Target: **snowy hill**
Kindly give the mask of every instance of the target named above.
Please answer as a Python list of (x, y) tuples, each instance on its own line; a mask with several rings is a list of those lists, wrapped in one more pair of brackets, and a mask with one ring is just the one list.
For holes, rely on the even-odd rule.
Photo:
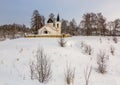
[[(0, 42), (0, 85), (43, 85), (38, 82), (38, 80), (31, 80), (30, 75), (30, 63), (35, 57), (37, 49), (40, 47), (44, 48), (44, 51), (49, 58), (51, 59), (52, 63), (52, 76), (51, 80), (45, 85), (65, 85), (64, 73), (66, 68), (66, 66), (68, 63), (73, 67), (75, 67), (75, 76), (74, 85), (85, 85), (84, 73), (84, 69), (88, 66), (91, 66), (92, 64), (92, 72), (90, 78), (90, 84), (88, 85), (120, 85), (120, 38), (118, 38), (118, 43), (114, 43), (112, 37), (89, 37), (83, 36), (85, 37), (79, 36), (81, 37), (76, 37), (66, 38), (65, 40), (67, 41), (66, 46), (67, 47), (60, 47), (58, 43), (58, 40), (60, 39), (54, 38), (24, 38), (12, 40), (8, 40)], [(97, 64), (97, 56), (100, 50), (104, 51), (108, 57), (107, 64), (107, 72), (104, 74), (99, 73), (97, 70), (98, 65)], [(90, 45), (90, 46), (92, 49), (91, 55), (88, 55), (88, 54), (84, 52), (84, 47), (83, 49), (82, 44)], [(115, 52), (113, 56), (110, 51), (111, 46), (115, 48)]]

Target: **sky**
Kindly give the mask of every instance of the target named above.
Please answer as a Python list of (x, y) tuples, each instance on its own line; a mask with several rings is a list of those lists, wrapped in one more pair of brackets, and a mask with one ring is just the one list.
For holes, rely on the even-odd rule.
[(0, 0), (0, 25), (7, 24), (17, 23), (20, 24), (24, 24), (29, 27), (30, 27), (31, 18), (34, 10), (38, 10), (40, 14), (45, 16), (47, 22), (48, 17), (50, 13), (54, 13), (56, 17), (59, 12), (59, 14), (61, 19), (63, 18), (70, 21), (71, 20), (74, 18), (76, 20), (77, 24), (79, 24), (81, 19), (82, 19), (83, 14), (91, 12), (97, 13), (102, 12), (102, 14), (106, 17), (107, 21), (109, 21), (113, 20), (117, 18), (120, 18), (120, 0)]

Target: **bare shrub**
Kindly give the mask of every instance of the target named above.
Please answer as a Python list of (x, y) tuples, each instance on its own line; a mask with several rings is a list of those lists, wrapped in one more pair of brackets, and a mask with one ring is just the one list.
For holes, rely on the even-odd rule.
[(73, 85), (75, 76), (75, 68), (71, 68), (71, 67), (67, 65), (67, 68), (65, 72), (65, 81), (67, 85)]
[(108, 41), (110, 41), (110, 38), (107, 38)]
[(35, 71), (35, 66), (34, 62), (31, 62), (30, 65), (31, 79), (34, 80), (36, 76)]
[(64, 38), (65, 37), (61, 37), (58, 42), (61, 47), (65, 47), (66, 46), (66, 42)]
[(115, 52), (115, 48), (112, 46), (111, 45), (110, 50), (111, 53), (114, 57)]
[(98, 71), (103, 74), (107, 72), (106, 67), (107, 69), (107, 61), (109, 56), (106, 56), (105, 52), (104, 51), (100, 51), (100, 52), (97, 56), (97, 61), (98, 67)]
[[(44, 54), (44, 50), (42, 49), (37, 49), (37, 51), (36, 58), (37, 58), (35, 63), (37, 63), (35, 65), (33, 64), (30, 65), (31, 73), (31, 77), (32, 79), (35, 75), (36, 77), (39, 81), (41, 83), (47, 83), (50, 79), (52, 75), (51, 67), (51, 63), (49, 58)], [(35, 66), (35, 70), (34, 71), (33, 66)]]
[(89, 55), (91, 55), (93, 51), (92, 47), (89, 45), (85, 45), (84, 48), (84, 52)]
[(92, 66), (90, 67), (87, 66), (85, 70), (84, 68), (84, 73), (85, 81), (85, 85), (89, 85), (90, 78), (92, 70)]
[(102, 39), (100, 37), (100, 43), (102, 43)]
[(38, 78), (39, 82), (44, 83), (44, 82), (48, 82), (51, 77), (52, 72), (51, 69), (51, 63), (49, 58), (47, 58), (46, 53), (45, 55), (43, 49), (38, 49), (37, 52), (37, 56), (36, 54), (37, 60), (37, 66), (36, 70), (37, 68)]
[(118, 41), (117, 37), (113, 37), (113, 39), (114, 43), (118, 43)]
[(85, 44), (82, 40), (80, 47), (82, 48), (86, 45)]
[(0, 41), (4, 41), (6, 39), (2, 37), (3, 38), (0, 37)]

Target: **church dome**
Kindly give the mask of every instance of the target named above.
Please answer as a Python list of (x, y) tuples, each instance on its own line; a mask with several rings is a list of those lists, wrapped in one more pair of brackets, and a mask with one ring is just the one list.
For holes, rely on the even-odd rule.
[(47, 22), (48, 23), (53, 23), (53, 21), (50, 17)]

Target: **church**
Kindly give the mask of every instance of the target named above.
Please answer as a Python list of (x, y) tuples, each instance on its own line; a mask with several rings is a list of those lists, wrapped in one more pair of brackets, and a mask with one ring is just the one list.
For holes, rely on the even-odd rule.
[(56, 37), (54, 38), (61, 37), (72, 37), (68, 34), (61, 33), (61, 23), (59, 15), (58, 15), (56, 19), (54, 20), (50, 18), (48, 19), (46, 24), (42, 27), (38, 29), (38, 34), (25, 34), (26, 39), (27, 38), (40, 37)]
[(59, 14), (54, 22), (51, 18), (48, 19), (47, 24), (38, 30), (38, 35), (61, 35), (61, 22), (59, 16)]

